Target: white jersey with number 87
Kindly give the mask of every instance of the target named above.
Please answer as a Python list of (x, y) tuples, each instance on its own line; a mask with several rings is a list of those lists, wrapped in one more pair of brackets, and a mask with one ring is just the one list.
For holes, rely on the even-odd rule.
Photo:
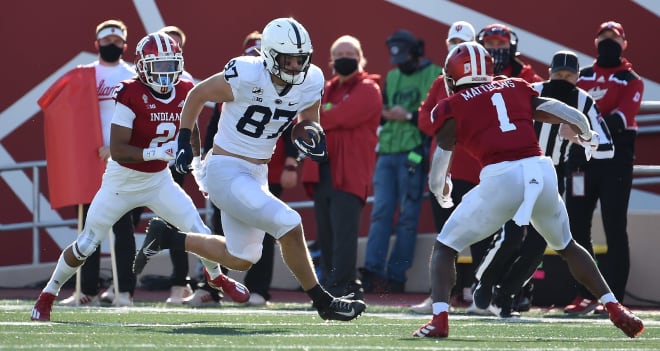
[(270, 158), (274, 150), (277, 139), (300, 111), (306, 109), (320, 99), (324, 83), (323, 72), (315, 65), (310, 66), (305, 81), (299, 85), (292, 85), (281, 97), (271, 80), (270, 73), (265, 69), (261, 58), (257, 57), (242, 56), (230, 60), (224, 68), (225, 79), (231, 86), (234, 100), (223, 104), (217, 132), (214, 138), (214, 143), (229, 152), (257, 159), (266, 159)]

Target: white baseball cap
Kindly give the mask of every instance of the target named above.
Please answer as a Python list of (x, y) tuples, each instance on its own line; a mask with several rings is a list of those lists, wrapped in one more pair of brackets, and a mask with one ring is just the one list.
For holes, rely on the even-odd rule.
[(466, 42), (473, 41), (475, 40), (475, 30), (473, 26), (469, 23), (465, 21), (458, 21), (453, 23), (450, 27), (449, 32), (448, 30), (447, 40), (450, 40), (456, 38), (460, 39)]

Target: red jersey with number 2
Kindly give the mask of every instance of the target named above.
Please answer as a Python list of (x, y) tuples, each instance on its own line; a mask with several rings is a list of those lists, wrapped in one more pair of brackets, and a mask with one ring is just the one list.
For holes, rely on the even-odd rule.
[(448, 119), (456, 119), (456, 143), (464, 145), (468, 152), (485, 166), (499, 162), (517, 160), (542, 154), (534, 128), (532, 118), (533, 110), (531, 99), (539, 94), (525, 81), (517, 78), (506, 78), (462, 90), (439, 102), (431, 115), (434, 134), (439, 130)]
[[(135, 115), (133, 122), (132, 135), (129, 144), (141, 148), (157, 147), (176, 139), (180, 124), (180, 116), (187, 93), (193, 88), (193, 83), (183, 79), (174, 87), (170, 96), (166, 99), (156, 98), (148, 87), (136, 79), (120, 82), (116, 90), (116, 101), (131, 109)], [(158, 172), (168, 167), (168, 162), (159, 160), (153, 160), (136, 163), (128, 163), (120, 162), (121, 166), (144, 172)]]

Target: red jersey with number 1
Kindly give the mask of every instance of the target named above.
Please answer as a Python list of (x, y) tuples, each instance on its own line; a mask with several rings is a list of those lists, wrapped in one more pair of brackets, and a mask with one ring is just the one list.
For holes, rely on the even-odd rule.
[[(156, 98), (148, 87), (135, 78), (120, 83), (116, 90), (116, 101), (131, 109), (135, 115), (133, 122), (131, 139), (128, 144), (141, 148), (157, 147), (175, 139), (179, 130), (180, 122), (180, 116), (186, 96), (193, 87), (193, 82), (183, 79), (174, 87), (169, 98), (165, 99)], [(129, 163), (119, 162), (122, 166), (139, 171), (153, 173), (165, 169), (168, 165), (168, 161), (156, 160), (136, 163)]]
[(431, 116), (434, 135), (442, 126), (446, 120), (454, 118), (456, 122), (456, 143), (464, 145), (467, 151), (484, 166), (504, 161), (517, 160), (542, 154), (534, 128), (532, 118), (533, 110), (531, 99), (539, 94), (525, 81), (518, 78), (506, 78), (462, 90), (439, 102)]

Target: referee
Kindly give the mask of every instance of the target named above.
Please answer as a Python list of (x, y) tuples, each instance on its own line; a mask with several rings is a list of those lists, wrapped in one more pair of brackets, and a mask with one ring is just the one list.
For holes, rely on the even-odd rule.
[[(514, 297), (530, 279), (543, 258), (546, 242), (532, 226), (519, 227), (510, 220), (500, 232), (496, 234), (487, 253), (477, 270), (476, 276), (479, 282), (474, 295), (476, 307), (486, 308), (497, 316), (505, 318), (517, 315), (518, 306), (514, 306)], [(576, 87), (579, 69), (578, 59), (575, 53), (568, 51), (558, 51), (553, 57), (549, 70), (550, 80), (532, 84), (542, 97), (554, 98), (580, 110), (588, 117), (592, 129), (600, 134), (600, 144), (598, 150), (592, 153), (593, 158), (611, 158), (614, 152), (608, 127), (603, 123), (594, 101), (586, 91)], [(565, 163), (571, 142), (568, 138), (572, 136), (569, 128), (563, 128), (559, 125), (533, 122), (540, 145), (546, 156), (552, 158), (557, 173), (560, 196), (565, 192)], [(582, 147), (575, 143), (572, 148)], [(531, 291), (529, 286), (524, 290)]]

